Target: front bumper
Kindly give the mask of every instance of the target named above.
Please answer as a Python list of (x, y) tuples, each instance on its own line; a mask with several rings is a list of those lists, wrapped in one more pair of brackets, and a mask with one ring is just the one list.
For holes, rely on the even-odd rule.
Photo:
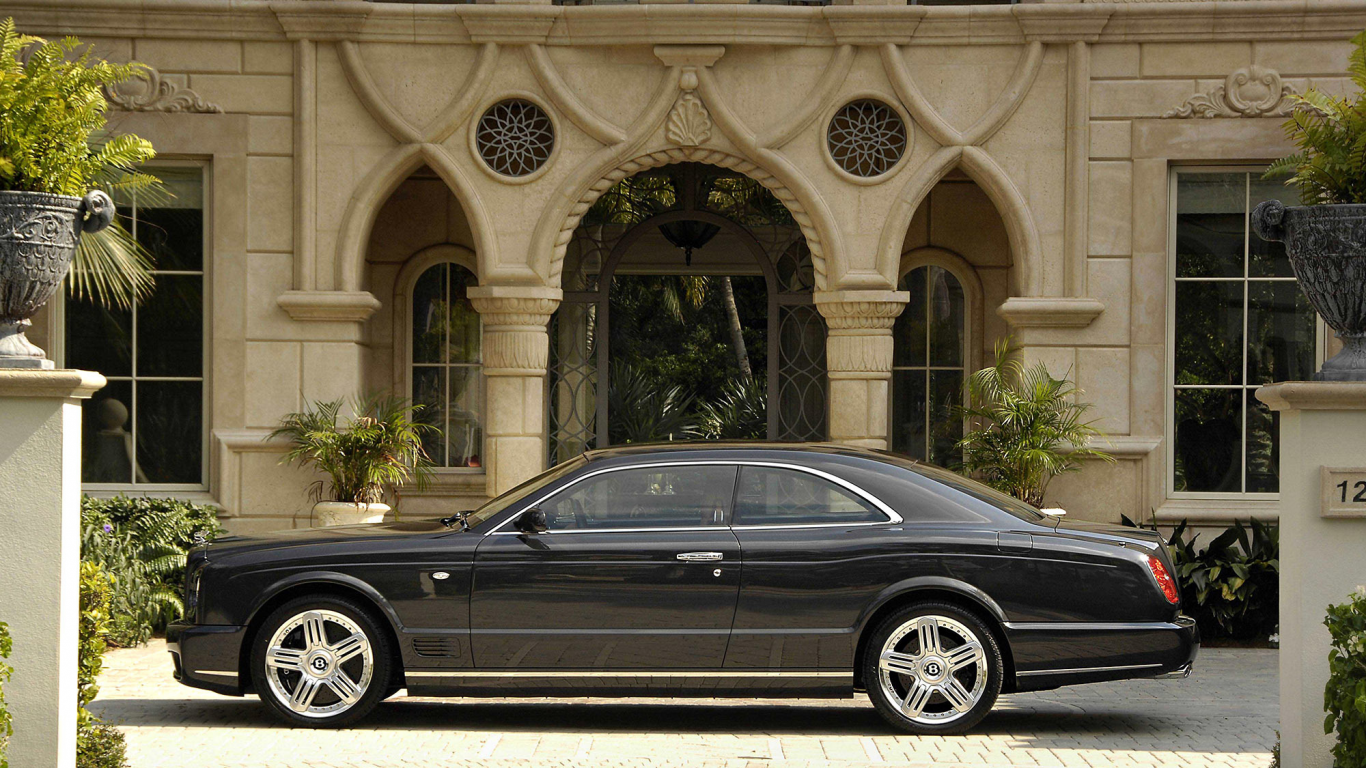
[(175, 679), (185, 685), (228, 695), (240, 696), (248, 690), (250, 681), (242, 679), (242, 651), (246, 628), (238, 626), (212, 625), (172, 624), (167, 627), (167, 645), (173, 659)]

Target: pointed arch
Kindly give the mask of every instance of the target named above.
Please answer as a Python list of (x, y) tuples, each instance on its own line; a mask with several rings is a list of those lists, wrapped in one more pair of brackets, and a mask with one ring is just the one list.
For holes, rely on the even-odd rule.
[(439, 144), (400, 144), (381, 158), (356, 188), (347, 204), (337, 242), (334, 268), (335, 284), (340, 291), (360, 291), (367, 243), (380, 209), (402, 182), (424, 164), (432, 168), (442, 179), (460, 204), (471, 230), (481, 276), (494, 260), (493, 226), (467, 178)]

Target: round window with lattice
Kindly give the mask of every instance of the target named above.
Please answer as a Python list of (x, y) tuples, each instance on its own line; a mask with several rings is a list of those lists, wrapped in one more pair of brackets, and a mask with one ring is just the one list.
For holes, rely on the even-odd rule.
[(554, 127), (550, 118), (539, 106), (525, 99), (507, 99), (491, 106), (479, 120), (475, 135), (475, 144), (480, 157), (496, 173), (511, 177), (525, 177), (535, 172), (547, 162), (554, 148)]
[(906, 152), (908, 144), (907, 127), (898, 112), (886, 104), (872, 99), (852, 101), (837, 112), (829, 125), (827, 139), (829, 153), (841, 169), (855, 176), (866, 178), (878, 176), (892, 169)]

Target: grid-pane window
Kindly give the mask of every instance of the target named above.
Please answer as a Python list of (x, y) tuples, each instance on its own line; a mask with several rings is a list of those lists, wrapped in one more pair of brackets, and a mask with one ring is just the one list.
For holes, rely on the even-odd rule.
[(953, 412), (961, 402), (966, 367), (965, 356), (966, 301), (962, 285), (952, 273), (938, 266), (926, 266), (913, 269), (904, 276), (899, 287), (910, 294), (909, 302), (894, 325), (894, 351), (892, 381), (892, 446), (893, 450), (936, 465), (947, 466), (957, 458), (956, 442), (962, 437), (962, 421)]
[(1173, 490), (1180, 493), (1273, 493), (1278, 491), (1278, 415), (1255, 398), (1256, 387), (1273, 382), (1310, 379), (1316, 367), (1316, 322), (1314, 312), (1296, 284), (1282, 243), (1262, 241), (1250, 228), (1250, 212), (1259, 202), (1274, 198), (1295, 205), (1295, 192), (1278, 182), (1262, 181), (1259, 172), (1181, 171), (1176, 176), (1173, 256), (1174, 286), (1172, 332), (1172, 400)]
[(105, 376), (109, 383), (83, 405), (82, 483), (94, 485), (204, 485), (205, 306), (203, 173), (201, 168), (172, 167), (152, 169), (171, 191), (169, 197), (131, 194), (116, 200), (121, 222), (152, 255), (155, 286), (150, 296), (129, 310), (108, 309), (85, 300), (68, 299), (65, 305), (65, 366), (97, 371)]
[(425, 270), (414, 284), (412, 301), (411, 374), (413, 403), (421, 406), (416, 418), (437, 428), (424, 438), (424, 447), (436, 467), (471, 468), (482, 466), (482, 388), (480, 319), (466, 295), (467, 288), (478, 284), (470, 269), (454, 263), (439, 263)]

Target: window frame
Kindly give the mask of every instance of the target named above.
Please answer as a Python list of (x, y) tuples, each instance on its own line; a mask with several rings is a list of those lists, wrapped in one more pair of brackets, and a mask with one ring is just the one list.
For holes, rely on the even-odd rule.
[[(749, 460), (702, 460), (698, 461), (666, 461), (624, 465), (590, 471), (541, 496), (530, 504), (520, 505), (519, 510), (483, 535), (527, 535), (517, 530), (503, 530), (513, 525), (517, 517), (524, 511), (535, 507), (586, 480), (608, 473), (631, 470), (676, 467), (720, 466), (776, 468), (802, 472), (830, 481), (862, 498), (887, 516), (887, 520), (838, 523), (737, 525), (733, 523), (733, 499), (726, 525), (696, 526), (673, 528), (656, 527), (585, 530), (568, 529), (543, 532), (539, 535), (705, 531), (732, 530), (756, 530), (870, 526), (900, 524), (904, 522), (901, 516), (877, 497), (853, 483), (821, 470), (785, 462)], [(739, 478), (737, 473), (736, 486), (738, 490)]]
[[(420, 250), (409, 257), (403, 264), (395, 280), (393, 328), (395, 359), (394, 381), (395, 389), (411, 402), (413, 397), (413, 377), (412, 322), (413, 292), (419, 279), (432, 267), (446, 263), (454, 264), (465, 268), (478, 279), (477, 258), (474, 252), (465, 247), (449, 243), (443, 243)], [(480, 402), (484, 409), (481, 415), (480, 467), (431, 466), (434, 475), (465, 476), (485, 474), (487, 438), (484, 422), (487, 418), (487, 380), (484, 374), (482, 328), (482, 316), (480, 316), (480, 361), (476, 364), (422, 364), (434, 367), (470, 367), (478, 369), (478, 386)]]
[[(136, 350), (131, 363), (130, 376), (114, 378), (110, 381), (199, 381), (201, 385), (201, 442), (200, 483), (139, 483), (135, 481), (124, 483), (81, 483), (82, 492), (96, 497), (168, 495), (198, 501), (207, 498), (210, 488), (212, 417), (212, 392), (213, 324), (212, 320), (214, 251), (212, 214), (214, 208), (212, 162), (206, 159), (188, 158), (164, 158), (160, 156), (143, 169), (155, 175), (158, 168), (195, 169), (200, 170), (202, 227), (202, 264), (200, 270), (153, 270), (156, 274), (201, 276), (201, 308), (202, 322), (201, 373), (198, 379), (187, 377), (137, 376)], [(52, 302), (55, 332), (53, 336), (58, 367), (66, 367), (66, 314), (68, 297), (64, 281), (57, 300)], [(134, 447), (133, 461), (136, 465), (137, 394), (134, 386), (133, 403), (129, 410), (130, 433)]]
[[(1254, 282), (1297, 282), (1295, 277), (1249, 277), (1249, 239), (1254, 236), (1249, 219), (1244, 221), (1243, 272), (1239, 277), (1177, 278), (1177, 242), (1178, 182), (1181, 175), (1244, 173), (1248, 179), (1244, 197), (1245, 215), (1250, 216), (1250, 188), (1253, 175), (1266, 170), (1268, 162), (1241, 164), (1171, 164), (1168, 168), (1167, 238), (1165, 280), (1165, 365), (1163, 388), (1166, 498), (1173, 500), (1264, 502), (1279, 502), (1280, 492), (1247, 492), (1247, 399), (1256, 387), (1248, 383), (1248, 319), (1249, 286)], [(1176, 289), (1178, 282), (1219, 282), (1240, 283), (1243, 288), (1240, 385), (1176, 385)], [(1177, 389), (1241, 390), (1244, 394), (1240, 415), (1240, 491), (1176, 491), (1175, 402)], [(1322, 366), (1327, 343), (1326, 324), (1315, 312), (1315, 367)]]

